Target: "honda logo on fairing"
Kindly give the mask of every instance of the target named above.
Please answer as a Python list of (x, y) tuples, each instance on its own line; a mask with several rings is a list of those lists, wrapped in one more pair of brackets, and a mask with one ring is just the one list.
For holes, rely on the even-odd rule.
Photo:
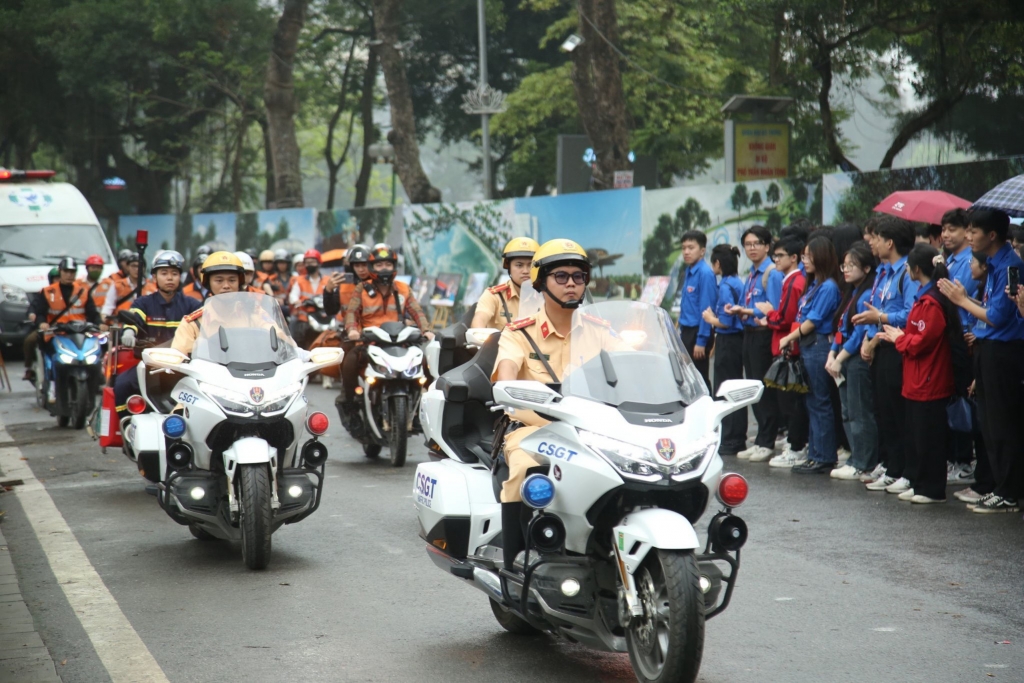
[(257, 377), (261, 378), (265, 376), (264, 373), (246, 373), (242, 375), (244, 376), (242, 377)]
[(646, 423), (671, 423), (672, 421), (671, 419), (663, 418), (645, 418), (644, 421)]

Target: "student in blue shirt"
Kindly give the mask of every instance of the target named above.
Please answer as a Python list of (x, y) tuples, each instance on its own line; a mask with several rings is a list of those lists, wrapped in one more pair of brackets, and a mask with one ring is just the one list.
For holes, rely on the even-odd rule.
[(886, 215), (878, 218), (874, 224), (872, 248), (886, 267), (880, 270), (873, 288), (874, 293), (865, 311), (854, 316), (853, 323), (866, 326), (866, 334), (861, 346), (861, 357), (872, 365), (881, 460), (886, 472), (866, 485), (870, 491), (884, 491), (896, 494), (910, 490), (909, 479), (904, 476), (905, 462), (904, 436), (906, 428), (905, 401), (902, 394), (903, 358), (894, 344), (877, 335), (884, 324), (903, 329), (920, 285), (910, 277), (907, 268), (907, 256), (915, 243), (916, 236), (912, 224), (901, 218)]
[(956, 305), (962, 307), (977, 318), (975, 326), (975, 393), (978, 401), (982, 432), (995, 482), (992, 492), (984, 491), (980, 481), (976, 484), (975, 493), (986, 494), (974, 504), (973, 511), (981, 513), (1018, 512), (1020, 499), (1024, 492), (1024, 459), (1021, 454), (1024, 443), (1024, 420), (1020, 420), (1020, 407), (1024, 401), (1024, 319), (1014, 300), (1007, 295), (1008, 269), (1016, 268), (1018, 272), (1024, 271), (1024, 263), (1008, 242), (1009, 216), (1001, 210), (971, 209), (968, 215), (968, 238), (973, 249), (987, 256), (988, 273), (980, 304), (973, 301), (967, 294), (963, 285), (949, 280), (940, 280), (937, 287)]
[(705, 233), (698, 231), (687, 231), (682, 238), (682, 254), (686, 269), (686, 276), (680, 296), (680, 308), (679, 323), (681, 340), (707, 386), (711, 386), (709, 379), (709, 361), (714, 337), (711, 325), (703, 320), (702, 313), (709, 307), (714, 308), (717, 303), (718, 285), (711, 268), (704, 259), (707, 241)]
[[(716, 330), (714, 377), (714, 395), (725, 380), (743, 379), (743, 322), (735, 312), (742, 298), (743, 283), (737, 275), (739, 258), (739, 250), (734, 246), (720, 244), (713, 248), (710, 258), (712, 271), (721, 278), (716, 306), (705, 309), (702, 314), (703, 320)], [(746, 447), (747, 418), (746, 411), (738, 411), (723, 419), (720, 455), (736, 455)]]
[(865, 311), (875, 279), (876, 262), (871, 249), (865, 241), (852, 243), (846, 255), (841, 269), (848, 289), (839, 310), (836, 335), (825, 367), (837, 381), (844, 380), (839, 387), (844, 428), (851, 447), (851, 456), (845, 465), (832, 471), (830, 477), (843, 480), (857, 481), (874, 470), (878, 460), (878, 434), (874, 411), (874, 398), (870, 365), (860, 357), (860, 345), (866, 333), (866, 327), (853, 325), (854, 314)]
[[(772, 233), (763, 225), (755, 225), (745, 229), (740, 238), (746, 255), (752, 265), (744, 283), (742, 300), (730, 312), (743, 316), (743, 365), (747, 378), (760, 379), (765, 376), (773, 361), (772, 346), (772, 330), (768, 327), (765, 314), (757, 305), (767, 302), (777, 309), (780, 304), (783, 276), (768, 257), (772, 244)], [(775, 443), (781, 426), (781, 416), (776, 389), (765, 387), (760, 400), (752, 407), (758, 430), (753, 445), (749, 448), (743, 447), (739, 453), (740, 459), (749, 459), (754, 462), (765, 461), (774, 456)]]
[(840, 303), (841, 295), (837, 281), (839, 274), (838, 256), (831, 241), (823, 237), (812, 238), (805, 248), (803, 260), (809, 279), (806, 291), (800, 302), (794, 331), (780, 340), (780, 347), (785, 349), (798, 340), (810, 390), (806, 397), (806, 404), (810, 425), (808, 460), (793, 467), (793, 473), (814, 474), (831, 472), (837, 460), (837, 450), (834, 415), (829, 384), (834, 382), (825, 367), (831, 343), (835, 315)]

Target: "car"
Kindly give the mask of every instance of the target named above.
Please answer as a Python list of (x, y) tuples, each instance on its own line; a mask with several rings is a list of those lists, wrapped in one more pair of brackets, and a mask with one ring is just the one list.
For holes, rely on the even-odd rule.
[(20, 346), (31, 329), (26, 321), (30, 294), (38, 292), (48, 284), (47, 273), (65, 256), (74, 257), (82, 266), (80, 277), (85, 277), (84, 262), (89, 255), (100, 255), (105, 263), (103, 278), (118, 270), (102, 227), (95, 213), (81, 192), (71, 183), (51, 182), (56, 172), (49, 170), (13, 170), (0, 167), (0, 344)]

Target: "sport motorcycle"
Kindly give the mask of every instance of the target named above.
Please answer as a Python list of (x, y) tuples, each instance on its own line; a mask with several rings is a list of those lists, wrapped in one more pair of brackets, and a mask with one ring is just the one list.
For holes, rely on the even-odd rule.
[[(37, 404), (56, 416), (60, 427), (71, 426), (75, 429), (82, 429), (86, 424), (88, 416), (94, 411), (97, 395), (102, 385), (102, 362), (107, 345), (108, 335), (92, 324), (77, 321), (57, 324), (52, 329), (52, 350), (47, 353), (37, 350), (36, 391)], [(49, 401), (51, 394), (55, 400)]]
[[(424, 396), (420, 417), (434, 458), (418, 466), (413, 492), (422, 537), (431, 560), (442, 570), (485, 593), (498, 624), (514, 634), (546, 632), (600, 651), (628, 652), (636, 676), (642, 683), (691, 682), (698, 676), (703, 650), (705, 621), (723, 612), (733, 597), (747, 525), (732, 512), (748, 495), (744, 477), (724, 471), (719, 451), (722, 418), (758, 401), (764, 388), (759, 381), (725, 381), (713, 401), (663, 309), (639, 302), (611, 301), (583, 306), (574, 313), (569, 363), (558, 385), (529, 381), (490, 382), (499, 336), (490, 337), (471, 361), (442, 375)], [(529, 470), (519, 492), (530, 513), (522, 523), (526, 547), (506, 570), (502, 544), (500, 489), (508, 475), (500, 432), (495, 435), (495, 416), (499, 414), (540, 427), (520, 442), (540, 465)], [(709, 520), (703, 550), (695, 527), (715, 496), (722, 507)]]
[(298, 523), (317, 510), (322, 496), (327, 449), (320, 439), (329, 427), (328, 417), (322, 412), (310, 411), (304, 391), (310, 374), (341, 361), (341, 348), (320, 348), (308, 353), (297, 347), (275, 298), (253, 293), (236, 293), (211, 296), (204, 305), (191, 358), (172, 348), (150, 348), (142, 352), (142, 361), (137, 367), (143, 394), (130, 397), (127, 407), (131, 415), (122, 426), (127, 456), (137, 462), (141, 474), (158, 484), (157, 502), (171, 518), (200, 539), (241, 540), (243, 560), (250, 569), (266, 569), (271, 557), (271, 535), (283, 525)]

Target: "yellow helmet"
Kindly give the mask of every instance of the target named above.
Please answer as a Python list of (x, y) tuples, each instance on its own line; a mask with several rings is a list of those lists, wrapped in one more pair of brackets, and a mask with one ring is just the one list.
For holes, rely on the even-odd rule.
[(215, 273), (230, 272), (238, 273), (240, 283), (244, 282), (244, 267), (242, 262), (235, 254), (225, 251), (219, 251), (211, 254), (204, 261), (200, 271), (203, 287), (209, 290), (209, 276)]
[(266, 249), (259, 254), (258, 261), (262, 262), (265, 261), (274, 261), (274, 253), (271, 249)]
[(518, 258), (528, 258), (533, 256), (540, 246), (536, 241), (528, 237), (517, 237), (509, 241), (505, 246), (502, 252), (503, 262), (503, 267), (507, 270), (510, 266), (511, 259)]
[(538, 291), (543, 291), (543, 284), (542, 279), (554, 265), (577, 265), (589, 275), (590, 271), (590, 264), (585, 250), (573, 241), (565, 239), (553, 239), (540, 246), (534, 254), (530, 274), (531, 285)]

